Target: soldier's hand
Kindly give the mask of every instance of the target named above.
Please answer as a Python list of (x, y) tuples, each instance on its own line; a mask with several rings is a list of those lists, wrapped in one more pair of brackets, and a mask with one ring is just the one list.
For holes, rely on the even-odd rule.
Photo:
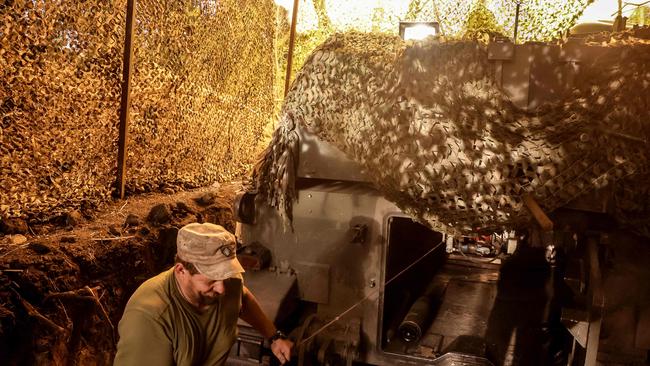
[(288, 339), (279, 339), (274, 340), (271, 345), (271, 349), (274, 354), (281, 364), (285, 364), (286, 362), (290, 361), (291, 351), (293, 346), (293, 342)]

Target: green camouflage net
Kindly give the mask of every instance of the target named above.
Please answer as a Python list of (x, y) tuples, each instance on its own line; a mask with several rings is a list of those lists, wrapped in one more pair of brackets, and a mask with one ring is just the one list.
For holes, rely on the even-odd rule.
[(406, 212), (440, 230), (455, 234), (511, 228), (530, 219), (523, 205), (522, 196), (529, 193), (549, 212), (585, 193), (624, 178), (628, 179), (648, 172), (648, 121), (649, 95), (642, 92), (650, 83), (650, 42), (643, 40), (612, 40), (603, 56), (584, 63), (566, 98), (530, 113), (517, 109), (499, 89), (493, 79), (494, 71), (482, 44), (468, 41), (407, 43), (394, 36), (348, 33), (334, 35), (311, 55), (298, 75), (286, 99), (281, 116), (281, 123), (267, 152), (260, 161), (254, 176), (260, 193), (290, 222), (293, 198), (293, 178), (297, 148), (295, 125), (299, 125), (336, 146), (361, 165), (366, 175), (383, 194)]
[[(42, 218), (75, 208), (93, 207), (110, 198), (115, 180), (126, 8), (126, 0), (70, 2), (42, 0), (13, 0), (0, 3), (0, 192), (0, 216), (38, 216)], [(131, 119), (127, 165), (127, 188), (131, 193), (180, 186), (189, 187), (236, 178), (247, 172), (256, 153), (263, 128), (273, 117), (274, 91), (275, 4), (270, 0), (249, 2), (205, 0), (197, 1), (137, 0)]]

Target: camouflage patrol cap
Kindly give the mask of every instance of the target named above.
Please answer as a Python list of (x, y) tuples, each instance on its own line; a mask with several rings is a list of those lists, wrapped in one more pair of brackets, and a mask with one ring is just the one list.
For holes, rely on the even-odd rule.
[(191, 223), (181, 228), (178, 233), (177, 240), (177, 254), (182, 260), (193, 264), (200, 273), (213, 280), (222, 280), (233, 277), (241, 278), (241, 273), (245, 271), (236, 257), (236, 241), (234, 235), (221, 226), (210, 223)]

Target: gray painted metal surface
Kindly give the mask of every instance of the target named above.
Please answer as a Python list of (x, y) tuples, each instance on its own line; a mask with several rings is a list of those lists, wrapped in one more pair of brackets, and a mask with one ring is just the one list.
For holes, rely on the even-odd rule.
[(339, 180), (353, 182), (366, 182), (370, 181), (363, 175), (361, 165), (349, 159), (342, 151), (330, 144), (321, 140), (315, 135), (299, 126), (297, 128), (300, 140), (300, 153), (297, 171), (297, 177), (335, 180)]

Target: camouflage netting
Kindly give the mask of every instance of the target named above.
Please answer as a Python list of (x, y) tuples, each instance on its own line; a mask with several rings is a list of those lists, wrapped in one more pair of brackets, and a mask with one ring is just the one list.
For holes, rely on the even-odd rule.
[[(45, 218), (73, 208), (93, 207), (110, 198), (115, 180), (126, 8), (126, 0), (77, 2), (13, 0), (0, 3), (0, 216), (24, 216)], [(137, 7), (130, 138), (128, 153), (127, 189), (132, 192), (158, 189), (170, 186), (199, 186), (210, 182), (228, 180), (247, 172), (257, 151), (261, 132), (273, 115), (275, 5), (272, 0), (248, 2), (203, 0), (199, 1), (141, 0)]]
[(512, 227), (530, 219), (523, 205), (522, 194), (531, 194), (545, 210), (551, 211), (586, 192), (624, 178), (629, 179), (648, 171), (648, 120), (650, 72), (650, 46), (647, 41), (617, 40), (609, 44), (615, 51), (584, 65), (567, 98), (529, 113), (518, 110), (496, 86), (485, 47), (475, 42), (438, 42), (406, 43), (396, 37), (351, 33), (335, 35), (316, 50), (296, 77), (282, 111), (281, 123), (254, 176), (261, 193), (290, 221), (293, 198), (293, 168), (296, 157), (296, 133), (293, 125), (298, 124), (338, 147), (363, 167), (367, 176), (386, 196), (407, 212), (439, 229), (456, 234), (478, 229), (489, 230)]
[(215, 181), (230, 180), (250, 170), (264, 126), (272, 119), (274, 104), (273, 88), (274, 76), (274, 5), (272, 1), (241, 2), (237, 1), (197, 1), (204, 6), (195, 6), (181, 1), (140, 0), (138, 19), (142, 21), (136, 35), (137, 43), (136, 61), (134, 78), (132, 144), (129, 150), (129, 171), (130, 187), (135, 190), (147, 190), (147, 185), (162, 185), (172, 183), (203, 185)]
[[(514, 37), (514, 31), (517, 0), (376, 0), (299, 0), (297, 31), (292, 70), (294, 76), (315, 48), (336, 32), (357, 31), (390, 34), (398, 34), (400, 21), (416, 21), (439, 22), (442, 34), (448, 39), (475, 39), (486, 40), (495, 36)], [(528, 0), (521, 1), (517, 37), (518, 42), (533, 41), (548, 41), (562, 37), (583, 12), (590, 0)], [(288, 46), (288, 39), (279, 37), (278, 42), (279, 56), (283, 58), (278, 75), (284, 77)], [(279, 22), (278, 27), (280, 35), (286, 34), (289, 25)], [(275, 0), (279, 3), (292, 4), (292, 0)]]
[(109, 196), (116, 156), (117, 126), (120, 92), (121, 55), (123, 51), (125, 8), (126, 2), (89, 1), (84, 3), (49, 1), (10, 1), (0, 4), (0, 76), (0, 215), (17, 216), (54, 207), (92, 203)]
[(480, 33), (492, 34), (497, 33), (510, 37), (514, 36), (516, 9), (516, 3), (520, 2), (519, 19), (517, 37), (518, 42), (529, 41), (547, 41), (561, 37), (564, 32), (573, 25), (588, 4), (593, 1), (585, 0), (571, 0), (567, 1), (545, 0), (529, 0), (525, 1), (505, 0), (466, 0), (462, 1), (428, 0), (413, 0), (405, 19), (412, 20), (418, 20), (439, 21), (442, 33), (450, 37), (466, 36), (474, 37)]

